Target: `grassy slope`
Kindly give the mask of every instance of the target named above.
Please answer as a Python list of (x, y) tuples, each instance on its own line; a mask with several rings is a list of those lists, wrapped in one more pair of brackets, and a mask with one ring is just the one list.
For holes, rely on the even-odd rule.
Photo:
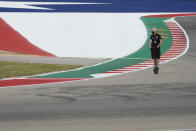
[(0, 79), (5, 78), (13, 77), (24, 76), (32, 75), (37, 74), (51, 72), (57, 71), (68, 70), (78, 68), (82, 66), (80, 65), (68, 65), (52, 64), (44, 64), (32, 63), (34, 64), (27, 63), (11, 62), (4, 62), (0, 61)]

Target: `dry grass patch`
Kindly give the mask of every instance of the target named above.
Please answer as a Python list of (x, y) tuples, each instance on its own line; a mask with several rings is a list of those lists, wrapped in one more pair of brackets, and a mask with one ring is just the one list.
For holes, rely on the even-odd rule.
[(81, 65), (72, 65), (54, 64), (45, 64), (33, 63), (29, 63), (11, 62), (6, 62), (0, 61), (0, 79), (4, 78), (15, 77), (24, 76), (28, 76), (38, 74), (52, 72), (58, 71), (69, 70), (82, 67)]

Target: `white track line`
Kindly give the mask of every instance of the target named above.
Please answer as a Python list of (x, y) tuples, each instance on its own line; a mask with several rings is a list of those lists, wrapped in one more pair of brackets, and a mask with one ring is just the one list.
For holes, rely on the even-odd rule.
[[(160, 60), (160, 64), (166, 63), (170, 61), (174, 60), (180, 57), (185, 54), (188, 50), (189, 46), (189, 39), (187, 34), (183, 28), (175, 21), (175, 17), (170, 19), (165, 21), (165, 22), (168, 26), (168, 28), (171, 32), (172, 40), (173, 40), (172, 44), (170, 48), (167, 52), (163, 54)], [(85, 79), (85, 80), (101, 78), (113, 76), (137, 71), (149, 68), (153, 66), (153, 62), (152, 58), (141, 63), (127, 67), (119, 69), (115, 69), (118, 71), (110, 71), (102, 73), (94, 74), (90, 75), (92, 76), (95, 78), (89, 78)], [(87, 67), (91, 67), (99, 65), (105, 63), (115, 60), (116, 59), (111, 59), (111, 60), (100, 63), (92, 66), (88, 66), (73, 70), (70, 71), (74, 71), (82, 69)], [(174, 36), (176, 35), (177, 36), (179, 35), (183, 37), (184, 36), (183, 42), (186, 42), (186, 44), (178, 44), (177, 41), (181, 41), (181, 37), (178, 38)], [(180, 28), (181, 30), (181, 31), (178, 29), (180, 31), (172, 30), (169, 29), (173, 27)], [(119, 59), (147, 59), (145, 58), (116, 58)], [(171, 49), (175, 49), (175, 50), (179, 49), (180, 52), (172, 52), (168, 51)], [(20, 78), (16, 78), (18, 79), (29, 78), (27, 77), (22, 77)], [(146, 66), (136, 66), (138, 65), (148, 65)], [(57, 83), (65, 83), (63, 82), (54, 82)], [(48, 84), (55, 84), (53, 83), (45, 83)], [(32, 84), (35, 85), (42, 85), (40, 84)], [(54, 72), (52, 73), (47, 73), (50, 74), (54, 74)], [(83, 80), (76, 80), (79, 81), (85, 81)], [(66, 71), (60, 71), (63, 72), (68, 72)], [(38, 76), (42, 76), (40, 75), (35, 75)], [(61, 72), (57, 72), (55, 73), (59, 73)], [(14, 78), (10, 78), (8, 79), (12, 79)], [(25, 85), (23, 86), (27, 86), (29, 85)], [(129, 69), (131, 70), (126, 70)], [(48, 74), (43, 74), (46, 75)], [(71, 82), (73, 81), (68, 81)], [(14, 79), (16, 79), (15, 77)], [(4, 80), (6, 80), (5, 78)], [(31, 86), (30, 84), (29, 86)], [(166, 57), (167, 56), (169, 57)]]
[[(170, 61), (174, 60), (178, 58), (186, 53), (189, 47), (189, 39), (185, 31), (174, 19), (175, 18), (171, 18), (171, 19), (165, 21), (166, 25), (167, 23), (168, 28), (171, 32), (172, 40), (172, 44), (169, 50), (163, 54), (162, 55), (160, 59), (160, 64), (166, 63)], [(113, 75), (117, 75), (132, 72), (137, 71), (148, 68), (153, 66), (153, 60), (152, 59), (139, 63), (139, 65), (145, 64), (146, 65), (147, 63), (147, 66), (140, 66), (136, 67), (136, 65), (134, 65), (120, 69), (117, 70), (123, 70), (125, 72), (119, 73), (118, 74), (114, 72)], [(100, 76), (105, 77), (105, 74), (109, 72), (104, 72), (106, 73), (101, 73), (93, 75), (91, 76), (95, 77), (97, 76), (102, 77)], [(125, 71), (124, 69), (133, 69), (129, 71)], [(112, 76), (112, 72), (111, 75), (109, 76)], [(113, 71), (108, 71), (111, 72)], [(131, 59), (133, 59), (132, 57)], [(179, 48), (180, 47), (182, 48)]]

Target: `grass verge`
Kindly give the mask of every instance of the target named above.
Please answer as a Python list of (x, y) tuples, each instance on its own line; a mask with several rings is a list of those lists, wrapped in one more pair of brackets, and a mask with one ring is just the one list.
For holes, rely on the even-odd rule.
[(54, 64), (46, 64), (32, 63), (28, 63), (12, 62), (8, 62), (0, 61), (0, 79), (4, 78), (15, 77), (24, 76), (28, 76), (38, 74), (52, 72), (58, 71), (69, 70), (77, 68), (82, 67), (81, 65), (70, 65)]

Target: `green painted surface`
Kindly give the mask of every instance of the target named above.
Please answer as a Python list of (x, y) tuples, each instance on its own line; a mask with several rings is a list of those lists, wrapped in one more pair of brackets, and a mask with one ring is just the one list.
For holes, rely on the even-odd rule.
[[(161, 35), (169, 38), (164, 38), (163, 41), (161, 48), (161, 52), (162, 54), (168, 50), (170, 48), (171, 44), (171, 36), (167, 26), (166, 25), (163, 21), (167, 19), (168, 18), (156, 18), (146, 17), (142, 17), (141, 19), (144, 23), (146, 27), (148, 36), (148, 38), (143, 46), (137, 51), (136, 52), (124, 57), (110, 61), (100, 64), (88, 67), (83, 68), (81, 69), (68, 71), (51, 74), (39, 76), (35, 76), (37, 77), (52, 78), (91, 78), (92, 73), (93, 74), (102, 73), (107, 71), (111, 71), (113, 70), (122, 68), (140, 63), (152, 58), (151, 57), (150, 52), (148, 44), (149, 42), (149, 38), (151, 34), (151, 30), (154, 26), (155, 28), (165, 30), (163, 31), (158, 31), (159, 33), (163, 33), (168, 35)], [(139, 59), (142, 58), (144, 59)]]
[(113, 60), (109, 62), (98, 65), (93, 66), (84, 68), (79, 70), (75, 70), (64, 72), (58, 73), (47, 75), (42, 76), (40, 77), (55, 78), (59, 78), (63, 77), (68, 78), (83, 78), (92, 77), (89, 75), (94, 74), (100, 73), (113, 70), (126, 67), (132, 65), (145, 61), (142, 59), (136, 59), (138, 60), (134, 59), (135, 60), (131, 59), (115, 59), (117, 60)]
[(169, 37), (167, 38), (163, 38), (163, 42), (161, 46), (161, 54), (165, 53), (170, 47), (172, 43), (171, 36), (171, 34), (167, 26), (163, 21), (169, 19), (167, 18), (156, 18), (146, 17), (142, 17), (141, 19), (144, 23), (145, 24), (148, 36), (148, 37), (145, 43), (142, 48), (141, 48), (134, 53), (131, 54), (125, 57), (126, 58), (144, 58), (151, 59), (151, 56), (149, 48), (149, 42), (151, 33), (151, 29), (155, 27), (155, 28), (159, 29), (163, 29), (165, 31), (158, 31), (159, 33), (163, 33), (168, 35), (160, 35), (163, 37)]

